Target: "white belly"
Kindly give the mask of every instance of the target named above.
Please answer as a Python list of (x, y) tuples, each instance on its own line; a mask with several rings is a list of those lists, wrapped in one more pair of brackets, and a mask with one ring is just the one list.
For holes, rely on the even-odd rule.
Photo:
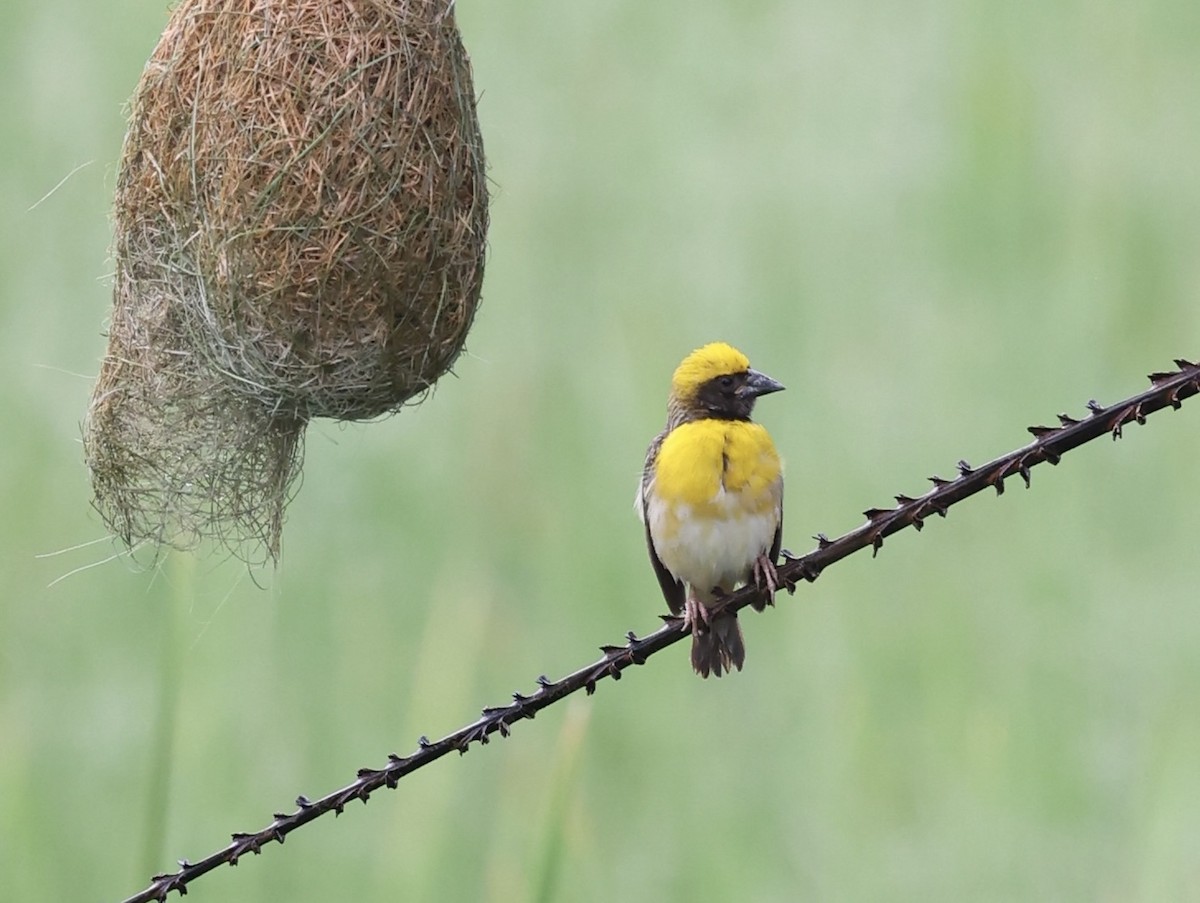
[(679, 503), (673, 505), (651, 498), (648, 507), (651, 537), (660, 560), (675, 577), (693, 587), (700, 599), (711, 598), (711, 589), (718, 587), (727, 592), (750, 579), (755, 558), (769, 552), (778, 522), (778, 511), (770, 510), (760, 513), (749, 513), (735, 497), (721, 498), (727, 494), (722, 490), (717, 500), (722, 517), (695, 517), (689, 506)]

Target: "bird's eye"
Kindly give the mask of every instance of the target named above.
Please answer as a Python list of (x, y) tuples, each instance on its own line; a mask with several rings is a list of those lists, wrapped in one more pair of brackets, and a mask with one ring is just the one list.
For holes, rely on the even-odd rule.
[(732, 376), (727, 375), (719, 378), (718, 381), (719, 386), (724, 389), (728, 389), (732, 388), (734, 384), (734, 380)]

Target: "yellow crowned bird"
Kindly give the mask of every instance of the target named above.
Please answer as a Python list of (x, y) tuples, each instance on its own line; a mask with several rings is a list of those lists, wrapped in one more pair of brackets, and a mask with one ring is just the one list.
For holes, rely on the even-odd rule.
[(645, 527), (650, 558), (671, 613), (683, 615), (693, 634), (691, 662), (698, 675), (719, 677), (743, 666), (746, 649), (735, 612), (708, 610), (739, 585), (753, 580), (766, 597), (753, 605), (760, 611), (779, 586), (776, 568), (781, 546), (783, 481), (780, 459), (768, 431), (750, 418), (757, 397), (784, 389), (779, 382), (750, 368), (747, 357), (729, 344), (717, 342), (699, 348), (684, 358), (672, 377), (666, 426), (649, 446), (635, 505)]

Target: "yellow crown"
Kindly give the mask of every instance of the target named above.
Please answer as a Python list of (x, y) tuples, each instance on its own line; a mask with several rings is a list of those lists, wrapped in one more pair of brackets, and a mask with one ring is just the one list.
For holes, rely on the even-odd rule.
[(749, 369), (749, 359), (741, 352), (725, 342), (714, 342), (697, 349), (689, 354), (676, 369), (672, 378), (671, 390), (673, 395), (681, 399), (691, 398), (703, 384), (716, 377), (741, 373)]

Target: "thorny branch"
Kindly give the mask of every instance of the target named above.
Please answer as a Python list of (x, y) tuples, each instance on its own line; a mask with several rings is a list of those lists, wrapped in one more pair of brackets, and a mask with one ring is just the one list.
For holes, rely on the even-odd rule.
[[(1176, 359), (1177, 371), (1150, 374), (1151, 389), (1107, 407), (1089, 400), (1085, 419), (1058, 414), (1059, 425), (1029, 427), (1033, 442), (975, 469), (959, 460), (956, 478), (930, 477), (933, 488), (920, 497), (896, 495), (896, 507), (868, 509), (866, 523), (834, 540), (818, 533), (816, 550), (798, 558), (785, 553), (786, 562), (778, 567), (778, 575), (791, 591), (799, 580), (814, 581), (826, 567), (868, 546), (877, 554), (887, 536), (910, 526), (920, 530), (928, 515), (946, 516), (949, 507), (989, 487), (1002, 494), (1008, 477), (1020, 476), (1028, 488), (1031, 468), (1045, 461), (1056, 466), (1064, 453), (1105, 434), (1120, 438), (1126, 425), (1145, 422), (1146, 416), (1169, 406), (1178, 410), (1183, 400), (1200, 393), (1200, 364)], [(270, 824), (254, 833), (233, 833), (230, 845), (197, 862), (182, 860), (178, 871), (154, 876), (151, 885), (123, 902), (164, 901), (172, 890), (184, 895), (190, 882), (223, 864), (236, 865), (243, 854), (258, 853), (271, 842), (283, 843), (289, 833), (329, 812), (340, 814), (353, 800), (367, 801), (372, 793), (383, 788), (395, 789), (400, 779), (454, 751), (464, 755), (474, 741), (485, 745), (495, 732), (506, 738), (517, 721), (533, 718), (536, 713), (580, 689), (591, 695), (602, 678), (620, 679), (626, 667), (643, 664), (650, 656), (687, 637), (680, 618), (664, 617), (665, 625), (644, 638), (628, 632), (625, 644), (601, 646), (602, 658), (554, 682), (543, 675), (536, 680), (538, 689), (529, 696), (514, 692), (511, 704), (483, 709), (480, 719), (433, 743), (421, 736), (416, 751), (406, 756), (392, 754), (382, 768), (361, 768), (352, 783), (315, 801), (300, 795), (295, 812), (275, 814)], [(729, 609), (738, 610), (753, 602), (758, 590), (747, 586), (722, 600)]]

